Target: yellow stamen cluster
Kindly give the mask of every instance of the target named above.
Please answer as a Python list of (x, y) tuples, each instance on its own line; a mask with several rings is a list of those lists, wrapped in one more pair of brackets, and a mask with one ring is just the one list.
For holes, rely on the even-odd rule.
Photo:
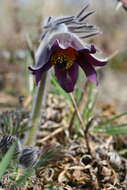
[(52, 55), (51, 56), (50, 60), (53, 65), (60, 64), (62, 64), (58, 66), (64, 67), (62, 68), (64, 69), (69, 69), (72, 65), (73, 63), (76, 59), (77, 54), (78, 54), (76, 50), (72, 48), (68, 48), (66, 49), (62, 49), (54, 51)]

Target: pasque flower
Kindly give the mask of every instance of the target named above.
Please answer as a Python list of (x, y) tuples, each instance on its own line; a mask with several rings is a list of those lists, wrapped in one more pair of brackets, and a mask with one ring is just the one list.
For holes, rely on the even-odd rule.
[(19, 164), (25, 168), (31, 168), (37, 163), (39, 156), (39, 152), (40, 154), (39, 149), (38, 147), (25, 147), (20, 154), (19, 159)]
[(87, 17), (93, 13), (93, 12), (84, 13), (88, 6), (85, 6), (76, 16), (64, 17), (55, 19), (51, 17), (49, 17), (44, 25), (40, 45), (37, 51), (35, 56), (36, 64), (35, 66), (30, 66), (29, 68), (35, 76), (36, 81), (37, 85), (40, 81), (44, 72), (48, 71), (52, 67), (54, 67), (56, 77), (61, 87), (67, 92), (73, 92), (78, 77), (79, 67), (82, 68), (86, 75), (87, 79), (91, 81), (96, 84), (98, 84), (96, 71), (95, 71), (94, 67), (99, 66), (104, 66), (107, 62), (106, 60), (95, 57), (96, 49), (94, 45), (88, 45), (83, 43), (82, 39), (85, 38), (90, 37), (99, 33), (94, 25), (90, 25), (84, 21)]
[(15, 156), (19, 154), (22, 148), (20, 143), (18, 139), (17, 138), (17, 137), (10, 135), (5, 135), (1, 137), (0, 144), (0, 153), (5, 154), (9, 149), (14, 142), (17, 142), (14, 155)]

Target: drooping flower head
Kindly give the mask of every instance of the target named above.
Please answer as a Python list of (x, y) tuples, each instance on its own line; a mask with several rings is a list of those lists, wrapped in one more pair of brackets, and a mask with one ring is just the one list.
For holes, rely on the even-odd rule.
[(93, 13), (93, 12), (84, 13), (88, 6), (87, 4), (76, 16), (71, 16), (59, 18), (55, 19), (51, 17), (48, 18), (44, 25), (40, 45), (35, 55), (36, 63), (35, 67), (31, 66), (29, 68), (35, 76), (36, 82), (38, 85), (44, 72), (48, 71), (52, 67), (54, 67), (56, 77), (61, 87), (67, 92), (73, 92), (78, 77), (79, 67), (82, 68), (86, 75), (87, 79), (91, 81), (96, 84), (98, 84), (96, 71), (95, 71), (94, 67), (101, 66), (105, 65), (108, 61), (97, 58), (94, 54), (96, 53), (96, 49), (94, 45), (85, 45), (81, 39), (90, 37), (99, 33), (94, 25), (90, 25), (84, 21), (87, 17)]

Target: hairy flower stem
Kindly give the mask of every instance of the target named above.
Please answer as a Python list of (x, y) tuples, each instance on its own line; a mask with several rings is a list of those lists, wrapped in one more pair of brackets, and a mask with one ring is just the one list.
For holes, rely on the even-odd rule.
[(44, 108), (45, 106), (47, 93), (48, 89), (47, 84), (48, 76), (46, 75), (49, 75), (45, 72), (42, 76), (42, 78), (38, 87), (37, 86), (35, 101), (34, 99), (33, 107), (31, 115), (31, 119), (29, 125), (30, 128), (28, 136), (26, 143), (26, 145), (31, 145), (35, 141), (37, 129), (40, 119), (41, 112), (41, 108)]
[[(70, 93), (70, 97), (72, 101), (74, 107), (77, 115), (82, 127), (82, 130), (84, 131), (86, 127), (84, 122), (80, 113), (76, 102), (74, 97), (72, 93)], [(89, 153), (91, 154), (91, 151), (88, 138), (87, 134), (85, 133), (85, 139), (88, 152)], [(84, 133), (83, 133), (83, 134), (84, 134)]]

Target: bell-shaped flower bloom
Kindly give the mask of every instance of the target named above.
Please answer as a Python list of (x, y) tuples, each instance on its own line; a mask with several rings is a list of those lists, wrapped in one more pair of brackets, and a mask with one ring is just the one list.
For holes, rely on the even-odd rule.
[[(83, 16), (84, 12), (87, 7), (86, 7), (81, 10), (81, 12), (76, 16), (60, 18), (55, 20), (50, 17), (49, 18), (47, 23), (44, 27), (44, 33), (43, 31), (41, 42), (36, 54), (36, 66), (30, 66), (29, 68), (35, 76), (36, 81), (37, 85), (40, 81), (44, 72), (46, 72), (52, 67), (54, 67), (56, 77), (61, 87), (67, 92), (73, 92), (78, 76), (79, 68), (83, 69), (88, 80), (96, 84), (98, 84), (97, 78), (97, 74), (94, 67), (99, 66), (104, 66), (107, 62), (107, 60), (100, 59), (95, 56), (96, 50), (94, 45), (89, 46), (84, 44), (81, 38), (86, 38), (98, 34), (96, 30), (95, 26), (84, 23), (84, 19), (88, 16), (94, 12), (87, 13)], [(77, 34), (84, 34), (79, 37)]]

